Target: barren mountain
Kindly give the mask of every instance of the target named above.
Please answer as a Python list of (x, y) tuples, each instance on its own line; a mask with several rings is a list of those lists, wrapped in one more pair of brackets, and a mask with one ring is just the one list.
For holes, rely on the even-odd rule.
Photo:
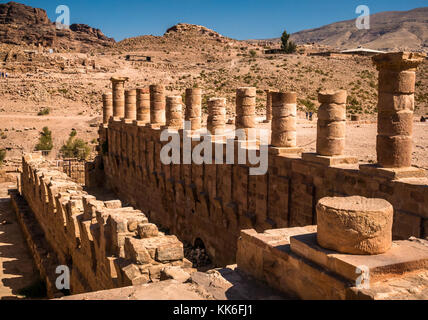
[(355, 19), (335, 23), (314, 29), (304, 30), (293, 34), (291, 38), (299, 44), (314, 42), (338, 48), (354, 48), (360, 45), (367, 48), (392, 51), (399, 50), (421, 50), (428, 51), (428, 6), (407, 11), (396, 11), (376, 13), (370, 16), (370, 29), (366, 30), (361, 30), (357, 29)]
[(5, 4), (0, 4), (0, 42), (8, 44), (32, 46), (41, 46), (53, 48), (61, 50), (86, 51), (92, 48), (110, 46), (116, 42), (112, 39), (107, 37), (98, 29), (92, 28), (86, 25), (78, 24), (71, 25), (69, 29), (57, 29), (54, 23), (50, 21), (45, 10), (31, 7), (26, 5), (14, 2), (10, 2)]

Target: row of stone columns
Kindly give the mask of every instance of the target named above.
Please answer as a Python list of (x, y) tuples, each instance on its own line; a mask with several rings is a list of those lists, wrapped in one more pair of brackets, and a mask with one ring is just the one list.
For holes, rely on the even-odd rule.
[[(421, 171), (411, 167), (412, 149), (412, 136), (416, 69), (426, 56), (418, 53), (400, 53), (378, 54), (373, 60), (379, 72), (377, 156), (378, 160), (377, 168), (391, 169), (388, 175), (394, 178), (399, 176), (396, 169), (406, 168), (407, 176), (421, 175)], [(112, 78), (112, 94), (103, 94), (103, 121), (106, 125), (111, 117), (115, 120), (136, 121), (140, 123), (175, 128), (182, 128), (183, 104), (181, 96), (166, 96), (164, 85), (151, 85), (149, 89), (125, 90), (124, 85), (128, 78), (117, 78)], [(318, 112), (316, 154), (303, 154), (304, 159), (330, 165), (357, 162), (356, 158), (344, 156), (346, 123), (346, 108), (347, 94), (345, 90), (329, 90), (318, 93), (318, 98), (320, 105)], [(267, 94), (267, 111), (266, 120), (272, 123), (272, 149), (274, 153), (300, 153), (301, 149), (297, 147), (296, 137), (297, 105), (297, 94), (292, 92), (273, 92), (269, 90)], [(256, 104), (256, 87), (243, 87), (236, 90), (236, 128), (245, 130), (247, 140), (250, 129), (256, 128), (255, 114)], [(213, 98), (208, 101), (208, 110), (207, 129), (214, 135), (223, 134), (226, 123), (226, 98)], [(201, 114), (202, 90), (198, 88), (186, 89), (185, 101), (186, 109), (184, 116), (185, 120), (190, 121), (192, 130), (201, 129)]]

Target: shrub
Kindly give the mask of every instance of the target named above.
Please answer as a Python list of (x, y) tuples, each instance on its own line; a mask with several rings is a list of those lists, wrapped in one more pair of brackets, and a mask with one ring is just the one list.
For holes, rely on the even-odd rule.
[(61, 147), (60, 151), (61, 155), (65, 158), (76, 158), (80, 160), (86, 160), (88, 157), (90, 153), (91, 149), (88, 144), (88, 143), (82, 140), (83, 139), (76, 138), (77, 132), (77, 131), (73, 129), (70, 134), (69, 138), (65, 144)]
[(37, 115), (40, 116), (42, 116), (50, 114), (50, 108), (46, 107), (48, 108), (44, 108), (39, 111)]
[(53, 147), (52, 134), (52, 132), (47, 128), (49, 127), (44, 127), (41, 132), (40, 135), (38, 144), (35, 146), (35, 150), (40, 151), (51, 151)]

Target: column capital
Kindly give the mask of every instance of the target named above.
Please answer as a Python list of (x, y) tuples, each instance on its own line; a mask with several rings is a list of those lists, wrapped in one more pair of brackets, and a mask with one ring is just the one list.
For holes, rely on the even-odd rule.
[(125, 82), (129, 80), (129, 78), (127, 77), (111, 77), (111, 82)]
[(393, 52), (391, 53), (379, 54), (372, 57), (372, 61), (377, 68), (377, 70), (386, 69), (400, 71), (415, 69), (420, 65), (426, 57), (426, 54), (422, 53), (414, 52)]

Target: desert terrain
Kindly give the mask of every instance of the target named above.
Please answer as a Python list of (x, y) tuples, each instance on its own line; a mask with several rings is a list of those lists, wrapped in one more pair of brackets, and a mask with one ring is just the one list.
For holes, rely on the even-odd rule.
[[(206, 103), (210, 97), (227, 97), (229, 118), (234, 116), (235, 89), (242, 86), (257, 86), (257, 111), (261, 121), (264, 117), (266, 102), (265, 89), (297, 91), (299, 108), (298, 143), (307, 151), (315, 151), (316, 119), (312, 122), (305, 120), (305, 111), (317, 112), (317, 91), (330, 88), (346, 89), (348, 93), (348, 114), (360, 114), (365, 123), (348, 122), (347, 143), (347, 154), (358, 156), (361, 161), (375, 161), (377, 82), (377, 72), (369, 57), (359, 56), (315, 56), (308, 53), (329, 51), (335, 48), (315, 44), (299, 45), (296, 54), (266, 54), (265, 50), (277, 47), (278, 43), (262, 41), (238, 41), (223, 36), (202, 26), (180, 24), (167, 30), (163, 36), (141, 36), (114, 43), (110, 38), (77, 51), (76, 46), (51, 48), (40, 45), (0, 43), (0, 70), (8, 73), (7, 79), (0, 79), (0, 149), (7, 149), (6, 159), (18, 159), (22, 153), (34, 150), (41, 130), (46, 126), (52, 131), (54, 146), (50, 156), (54, 158), (72, 130), (76, 130), (79, 137), (90, 143), (95, 151), (98, 126), (101, 120), (102, 93), (111, 90), (110, 77), (119, 75), (129, 77), (128, 88), (141, 87), (156, 83), (163, 83), (170, 94), (182, 95), (187, 87), (199, 86), (204, 90), (203, 111), (206, 112)], [(414, 165), (428, 168), (428, 132), (426, 123), (419, 123), (420, 116), (428, 114), (428, 59), (418, 69), (415, 98)], [(49, 114), (39, 115), (40, 111), (47, 109)], [(70, 43), (81, 41), (72, 38)]]

